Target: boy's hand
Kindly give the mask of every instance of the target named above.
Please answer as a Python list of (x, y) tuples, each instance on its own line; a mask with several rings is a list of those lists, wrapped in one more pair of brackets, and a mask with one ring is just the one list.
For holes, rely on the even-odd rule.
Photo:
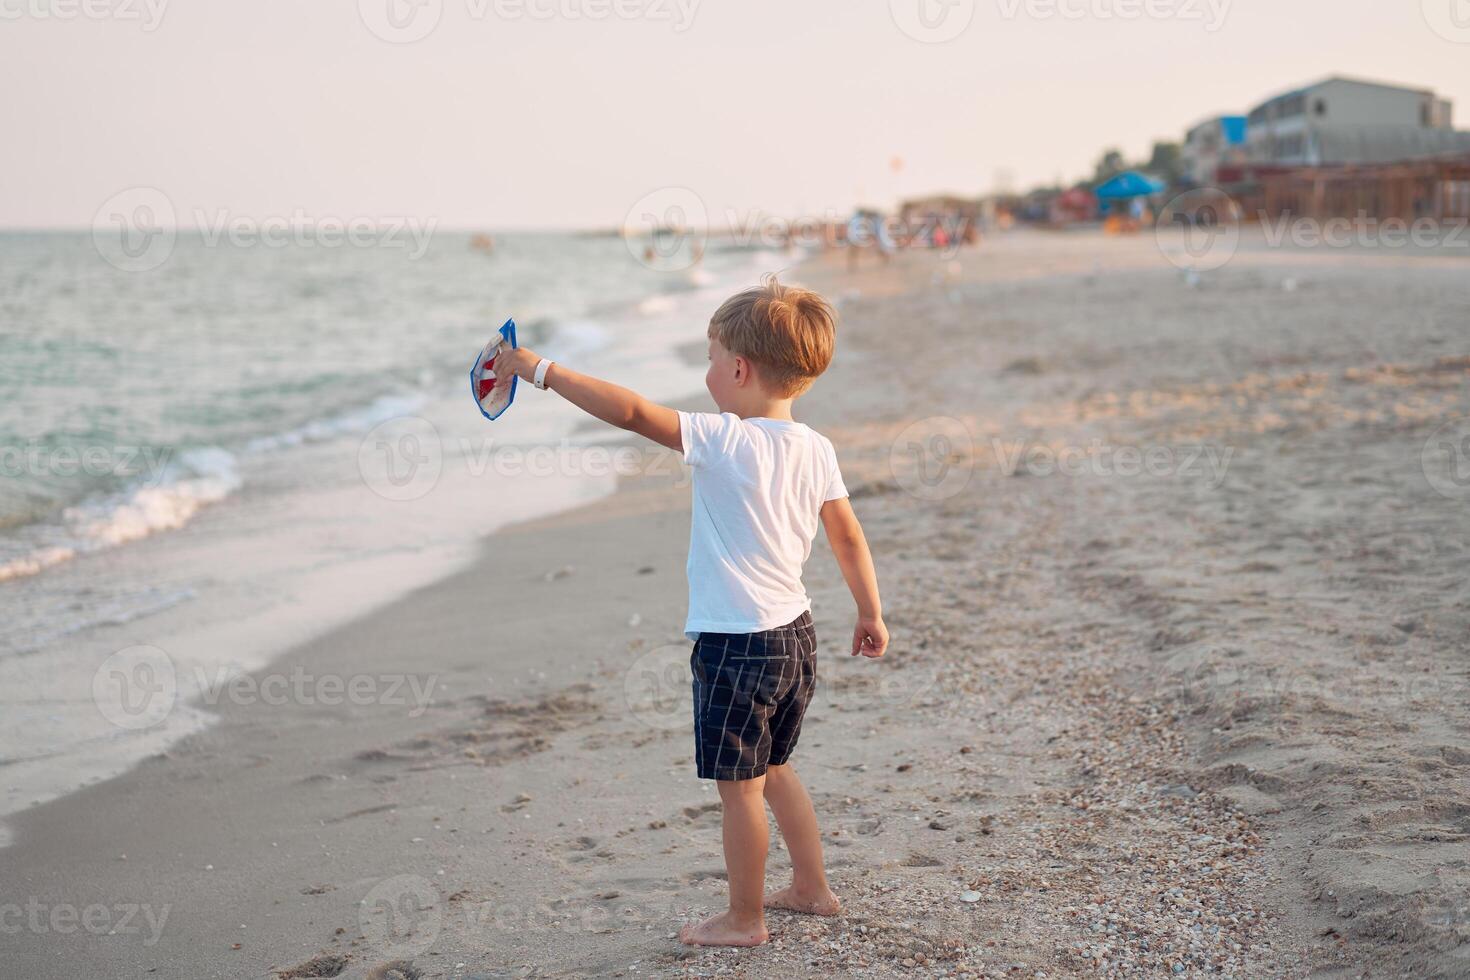
[(523, 380), (533, 381), (535, 368), (542, 358), (529, 348), (504, 348), (495, 357), (493, 368), (497, 377), (503, 377), (513, 373)]
[(875, 659), (883, 656), (889, 642), (889, 633), (881, 617), (860, 617), (854, 632), (851, 655), (855, 656), (860, 653), (866, 657)]

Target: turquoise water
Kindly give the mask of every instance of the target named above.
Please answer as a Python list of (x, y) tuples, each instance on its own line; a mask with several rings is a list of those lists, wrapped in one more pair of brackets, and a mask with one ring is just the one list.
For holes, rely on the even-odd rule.
[[(618, 310), (684, 281), (640, 265), (617, 238), (564, 235), (501, 236), (492, 254), (471, 248), (469, 236), (437, 234), (419, 258), (402, 248), (243, 248), (181, 235), (167, 264), (148, 272), (125, 272), (100, 261), (89, 234), (0, 234), (0, 477), (0, 579), (34, 573), (38, 564), (175, 524), (193, 505), (220, 500), (238, 488), (237, 457), (243, 451), (325, 437), (412, 405), (464, 370), (464, 362), (511, 310), (520, 315), (525, 343), (543, 343), (551, 333)], [(141, 512), (124, 510), (130, 492), (158, 489)]]

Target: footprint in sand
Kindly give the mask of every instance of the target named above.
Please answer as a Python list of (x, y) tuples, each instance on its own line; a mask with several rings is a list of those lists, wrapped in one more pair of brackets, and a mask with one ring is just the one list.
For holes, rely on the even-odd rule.
[(572, 852), (567, 859), (574, 863), (581, 863), (595, 859), (611, 860), (616, 856), (610, 848), (600, 847), (601, 841), (597, 838), (589, 836), (581, 836), (569, 841), (565, 848)]
[(681, 875), (680, 879), (685, 885), (694, 884), (709, 880), (727, 881), (727, 872), (723, 869), (710, 868), (691, 871)]
[(340, 976), (348, 965), (349, 957), (343, 954), (330, 953), (319, 955), (289, 968), (275, 972), (275, 976), (281, 980), (316, 980), (316, 978), (331, 978)]
[(424, 974), (410, 961), (396, 960), (375, 966), (366, 973), (363, 980), (420, 980)]
[(929, 855), (913, 852), (899, 862), (901, 866), (913, 868), (933, 868), (942, 867), (943, 862)]
[(720, 824), (722, 804), (715, 802), (710, 802), (700, 805), (685, 807), (682, 812), (685, 818), (694, 826), (703, 827)]
[(605, 896), (611, 895), (629, 900), (642, 896), (661, 893), (672, 892), (674, 889), (670, 879), (632, 876), (609, 879), (606, 883), (617, 887), (613, 890), (603, 890), (594, 897), (600, 901), (612, 901)]

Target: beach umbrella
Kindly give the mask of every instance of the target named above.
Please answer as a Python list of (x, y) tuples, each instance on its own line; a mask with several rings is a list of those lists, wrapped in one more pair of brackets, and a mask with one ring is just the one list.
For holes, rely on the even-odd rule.
[(1096, 197), (1101, 200), (1122, 200), (1151, 195), (1163, 191), (1166, 186), (1164, 182), (1136, 171), (1125, 171), (1106, 181), (1095, 190)]

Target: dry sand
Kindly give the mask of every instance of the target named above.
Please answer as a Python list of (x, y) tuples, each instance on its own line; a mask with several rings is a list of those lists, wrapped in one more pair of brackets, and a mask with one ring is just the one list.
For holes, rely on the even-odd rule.
[[(894, 648), (877, 664), (844, 656), (852, 605), (821, 543), (807, 571), (820, 633), (822, 685), (796, 757), (823, 821), (840, 919), (771, 915), (772, 944), (752, 950), (685, 949), (672, 937), (680, 922), (723, 903), (718, 803), (692, 773), (682, 621), (688, 497), (673, 467), (634, 480), (601, 505), (499, 534), (486, 543), (499, 557), (291, 653), (266, 672), (348, 677), (406, 672), (435, 685), (432, 705), (227, 704), (219, 724), (121, 778), (23, 814), (0, 864), (6, 902), (166, 917), (157, 931), (26, 928), (4, 934), (5, 974), (23, 977), (947, 976), (1457, 977), (1470, 975), (1469, 491), (1422, 462), (1460, 432), (1435, 429), (1470, 412), (1470, 262), (1460, 256), (1285, 252), (1250, 246), (1193, 285), (1146, 239), (1016, 233), (944, 259), (917, 253), (849, 278), (835, 261), (803, 267), (800, 276), (842, 300), (841, 356), (800, 410), (834, 439), (877, 558)], [(774, 836), (770, 879), (784, 881), (785, 858)]]

